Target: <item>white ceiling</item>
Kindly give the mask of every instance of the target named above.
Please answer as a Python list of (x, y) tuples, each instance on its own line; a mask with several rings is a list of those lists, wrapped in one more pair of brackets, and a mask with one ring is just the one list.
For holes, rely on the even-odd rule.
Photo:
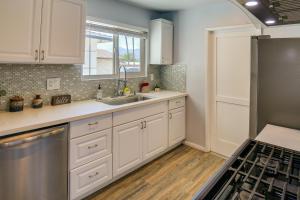
[(161, 11), (170, 11), (187, 9), (200, 4), (210, 3), (216, 1), (220, 1), (218, 0), (118, 0), (127, 3), (133, 4), (144, 8)]

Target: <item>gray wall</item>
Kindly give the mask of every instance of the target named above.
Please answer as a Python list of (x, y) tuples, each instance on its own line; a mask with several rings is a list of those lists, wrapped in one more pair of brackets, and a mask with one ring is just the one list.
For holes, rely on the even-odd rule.
[(187, 140), (203, 147), (205, 146), (205, 99), (204, 88), (205, 84), (204, 69), (204, 57), (206, 49), (204, 47), (204, 38), (205, 28), (213, 27), (238, 25), (250, 23), (248, 17), (238, 8), (236, 6), (225, 0), (221, 0), (217, 3), (213, 3), (205, 5), (200, 5), (189, 10), (181, 11), (175, 14), (174, 18), (175, 24), (175, 64), (187, 64), (187, 91), (189, 95), (187, 105)]
[(132, 25), (147, 28), (149, 27), (149, 20), (153, 17), (157, 15), (157, 13), (141, 8), (140, 8), (126, 4), (122, 2), (114, 0), (88, 0), (87, 9), (87, 15), (90, 16), (113, 21)]

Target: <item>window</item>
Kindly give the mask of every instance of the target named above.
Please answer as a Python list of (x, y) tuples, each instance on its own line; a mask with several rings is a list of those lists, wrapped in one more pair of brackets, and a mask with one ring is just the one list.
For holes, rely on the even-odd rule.
[(86, 37), (85, 42), (85, 63), (82, 68), (82, 74), (84, 78), (90, 79), (113, 78), (117, 77), (120, 69), (122, 74), (124, 71), (124, 66), (129, 77), (140, 76), (145, 76), (146, 56), (147, 33), (145, 32), (127, 29), (91, 21), (87, 21)]

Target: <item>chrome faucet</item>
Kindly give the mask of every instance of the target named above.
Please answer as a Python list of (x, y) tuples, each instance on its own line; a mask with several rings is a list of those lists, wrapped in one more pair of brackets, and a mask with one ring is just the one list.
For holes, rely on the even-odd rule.
[[(120, 66), (119, 69), (118, 77), (117, 82), (117, 86), (115, 96), (123, 96), (124, 94), (123, 89), (121, 89), (121, 83), (123, 83), (124, 87), (123, 87), (124, 89), (127, 85), (127, 74), (126, 67), (124, 66)], [(121, 75), (121, 71), (122, 67), (124, 70), (125, 78), (123, 81), (120, 76)]]

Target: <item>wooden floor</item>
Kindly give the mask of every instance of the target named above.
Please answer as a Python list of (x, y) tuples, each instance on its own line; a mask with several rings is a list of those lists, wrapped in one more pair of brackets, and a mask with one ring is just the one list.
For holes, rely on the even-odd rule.
[(203, 184), (207, 181), (209, 177), (213, 175), (215, 171), (219, 169), (225, 160), (210, 153), (206, 153), (196, 150), (184, 145), (182, 145), (172, 151), (132, 173), (94, 194), (87, 199), (92, 200), (190, 200)]

